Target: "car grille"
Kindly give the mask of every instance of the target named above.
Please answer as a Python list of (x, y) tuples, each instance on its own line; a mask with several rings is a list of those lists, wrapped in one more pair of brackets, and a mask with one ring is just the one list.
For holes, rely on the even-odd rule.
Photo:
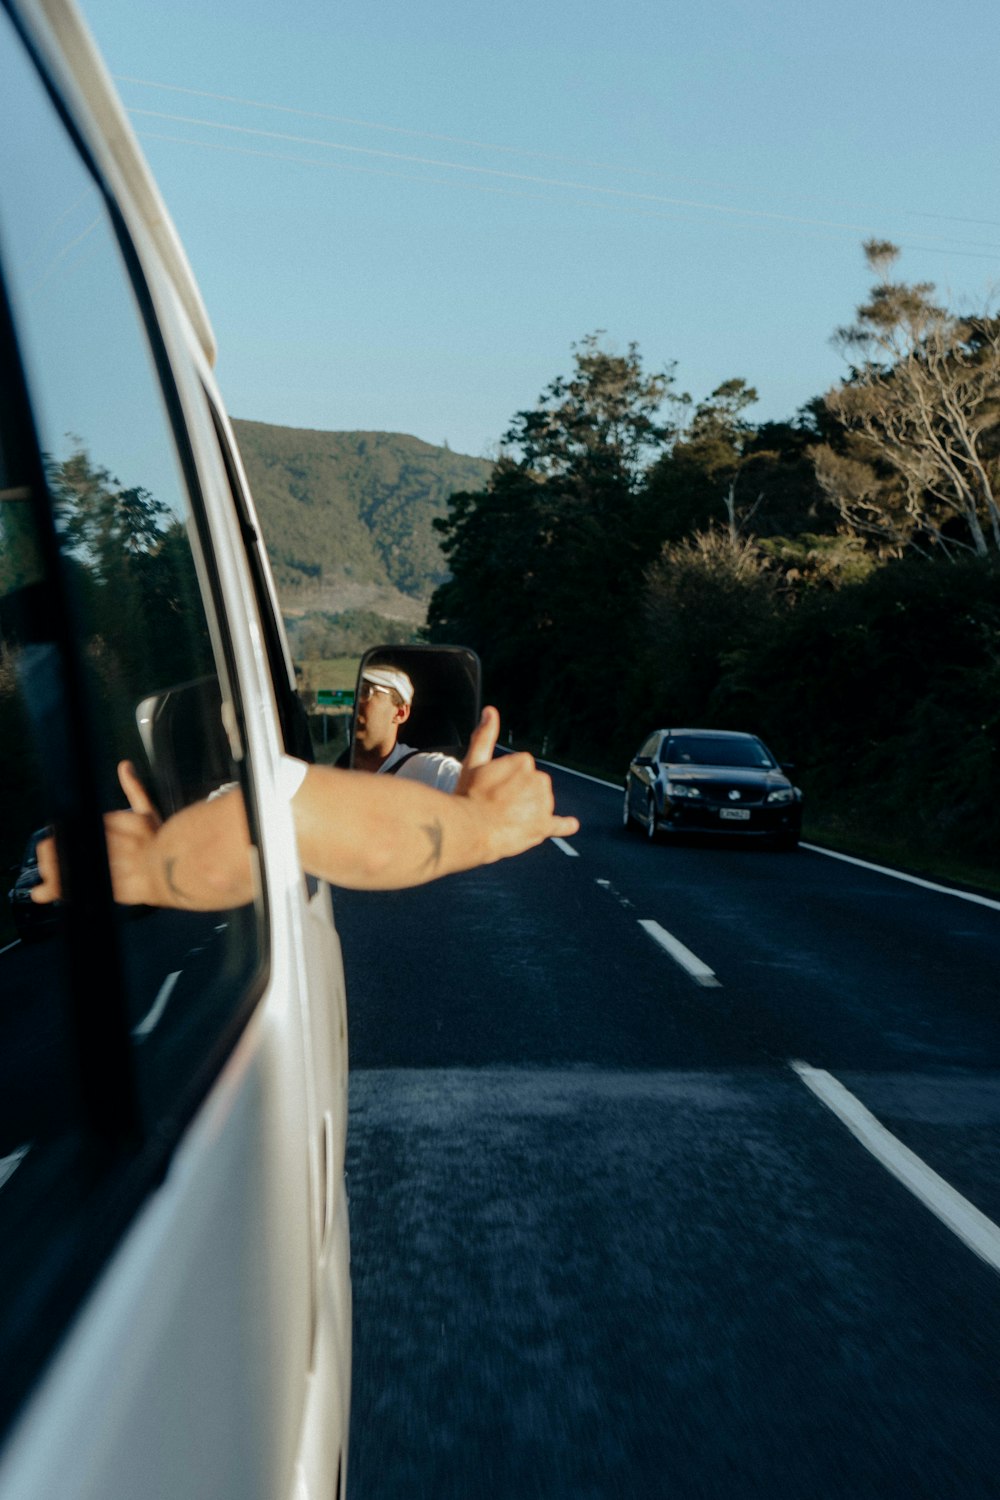
[[(696, 781), (691, 784), (697, 786), (706, 802), (716, 805), (749, 806), (760, 805), (765, 800), (766, 788), (759, 785), (749, 785), (733, 782), (711, 781)], [(732, 797), (733, 791), (739, 794)]]

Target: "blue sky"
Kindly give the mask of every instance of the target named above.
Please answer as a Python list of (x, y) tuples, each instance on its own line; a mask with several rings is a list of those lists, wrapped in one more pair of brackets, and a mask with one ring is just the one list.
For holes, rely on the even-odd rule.
[(676, 361), (677, 386), (699, 400), (725, 379), (740, 375), (761, 393), (754, 419), (783, 419), (834, 382), (843, 368), (829, 336), (850, 317), (870, 283), (859, 244), (872, 234), (902, 245), (901, 275), (934, 282), (955, 306), (981, 305), (1000, 282), (1000, 117), (991, 76), (1000, 33), (994, 0), (844, 0), (836, 7), (799, 0), (646, 0), (487, 4), (472, 0), (285, 1), (175, 0), (153, 7), (126, 0), (82, 1), (187, 248), (220, 341), (219, 380), (233, 415), (302, 427), (404, 431), (473, 454), (491, 454), (511, 418), (572, 364), (571, 344), (599, 328), (612, 350), (637, 342), (648, 370)]

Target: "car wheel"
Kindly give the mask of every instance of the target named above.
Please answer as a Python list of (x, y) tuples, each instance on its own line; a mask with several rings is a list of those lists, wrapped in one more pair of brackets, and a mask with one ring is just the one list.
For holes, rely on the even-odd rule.
[(646, 833), (648, 841), (653, 841), (656, 837), (657, 832), (656, 809), (655, 798), (650, 794), (647, 798), (647, 816)]

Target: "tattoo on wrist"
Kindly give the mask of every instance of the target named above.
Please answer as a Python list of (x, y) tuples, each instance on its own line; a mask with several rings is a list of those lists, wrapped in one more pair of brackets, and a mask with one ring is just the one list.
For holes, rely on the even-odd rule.
[(424, 864), (436, 868), (440, 863), (443, 845), (443, 830), (440, 821), (436, 819), (432, 824), (421, 825), (431, 845), (431, 850)]

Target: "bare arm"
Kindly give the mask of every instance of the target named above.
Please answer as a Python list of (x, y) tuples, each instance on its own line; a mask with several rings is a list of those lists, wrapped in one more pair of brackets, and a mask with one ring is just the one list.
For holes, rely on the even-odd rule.
[(550, 777), (536, 768), (530, 755), (519, 754), (492, 760), (499, 731), (497, 710), (488, 707), (472, 739), (454, 795), (448, 795), (411, 780), (363, 775), (322, 767), (310, 767), (292, 805), (303, 868), (336, 884), (357, 888), (390, 889), (421, 884), (438, 877), (521, 853), (554, 835), (568, 836), (579, 830), (576, 818), (555, 817)]
[[(451, 796), (415, 782), (311, 765), (291, 804), (302, 867), (332, 883), (357, 889), (391, 889), (421, 884), (438, 877), (523, 852), (552, 836), (576, 833), (578, 820), (554, 816), (551, 781), (526, 754), (491, 759), (500, 728), (496, 709), (487, 709), (470, 745), (456, 791)], [(106, 814), (105, 826), (115, 899), (124, 903), (208, 910), (224, 909), (251, 901), (254, 890), (247, 823), (242, 798), (237, 790), (190, 806), (161, 824), (130, 762), (122, 762), (118, 774), (132, 810)], [(54, 844), (48, 841), (38, 848), (42, 884), (32, 893), (35, 900), (52, 901), (61, 894)]]
[[(115, 900), (123, 904), (222, 911), (251, 901), (254, 892), (249, 835), (242, 795), (235, 789), (217, 797), (188, 806), (163, 823), (130, 761), (122, 761), (118, 767), (119, 780), (132, 810), (113, 811), (104, 816), (106, 846)], [(55, 839), (40, 841), (37, 853), (41, 883), (30, 892), (34, 901), (46, 904), (63, 896)]]

